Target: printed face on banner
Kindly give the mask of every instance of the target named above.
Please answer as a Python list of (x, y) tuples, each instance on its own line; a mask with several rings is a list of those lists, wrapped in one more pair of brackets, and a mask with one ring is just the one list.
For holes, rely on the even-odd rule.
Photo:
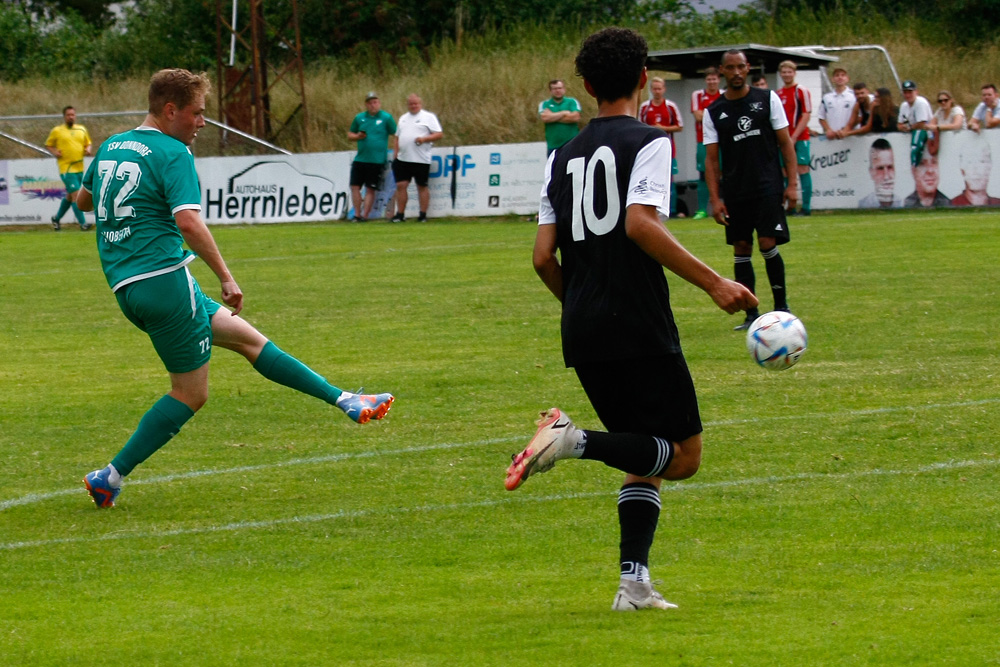
[(940, 181), (940, 175), (937, 156), (926, 152), (918, 166), (913, 168), (913, 175), (916, 186), (916, 192), (920, 195), (927, 197), (933, 197), (937, 191)]
[(871, 148), (869, 173), (873, 182), (876, 196), (880, 202), (892, 201), (895, 184), (895, 169), (893, 152), (890, 146), (890, 149)]
[(967, 144), (962, 150), (960, 158), (960, 163), (967, 190), (973, 192), (984, 192), (989, 182), (992, 162), (990, 145), (984, 141)]

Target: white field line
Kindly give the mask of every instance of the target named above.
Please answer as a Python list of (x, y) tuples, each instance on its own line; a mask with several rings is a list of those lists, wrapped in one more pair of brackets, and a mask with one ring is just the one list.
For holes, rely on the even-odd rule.
[[(530, 434), (526, 432), (515, 436), (458, 443), (442, 443), (379, 451), (347, 452), (314, 457), (292, 459), (272, 463), (193, 471), (129, 480), (128, 486), (167, 483), (178, 480), (229, 474), (237, 474), (277, 468), (352, 460), (438, 451), (469, 447), (478, 447), (527, 440)], [(1000, 398), (921, 405), (850, 410), (828, 413), (791, 414), (754, 418), (709, 421), (702, 424), (705, 428), (781, 421), (847, 418), (863, 416), (980, 406), (1000, 403)], [(67, 495), (79, 494), (82, 487), (76, 486), (72, 488), (49, 492), (27, 494), (20, 497), (0, 501), (0, 512), (14, 507), (32, 504)]]
[[(159, 530), (116, 532), (100, 535), (78, 536), (40, 540), (0, 543), (0, 551), (6, 551), (66, 544), (141, 539), (160, 539), (177, 536), (219, 533), (272, 528), (298, 524), (309, 524), (374, 516), (397, 516), (401, 514), (442, 512), (494, 507), (519, 503), (536, 503), (616, 496), (618, 489), (605, 491), (541, 496), (533, 496), (526, 493), (473, 502), (423, 505), (412, 507), (385, 508), (377, 510), (343, 510), (331, 513), (306, 515), (275, 519), (235, 522), (226, 524)], [(806, 473), (784, 476), (774, 476), (704, 483), (665, 484), (660, 493), (706, 490), (761, 485), (767, 485), (817, 480), (826, 482), (875, 476), (910, 476), (925, 473), (1000, 465), (998, 458), (934, 463), (909, 470), (873, 470), (840, 474)]]
[[(311, 253), (298, 255), (231, 258), (230, 263), (238, 265), (243, 263), (315, 260), (322, 260), (338, 257), (351, 257), (405, 253), (440, 252), (454, 250), (531, 247), (533, 240), (524, 241), (506, 241), (427, 246), (406, 248), (383, 247), (372, 250), (342, 250), (320, 253)], [(14, 272), (0, 272), (0, 277), (17, 277), (101, 271), (99, 263), (85, 266), (81, 265), (73, 268)]]

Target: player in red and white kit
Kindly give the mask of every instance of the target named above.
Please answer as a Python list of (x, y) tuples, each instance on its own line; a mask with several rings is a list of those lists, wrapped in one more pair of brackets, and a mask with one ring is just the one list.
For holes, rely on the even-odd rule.
[[(795, 82), (797, 66), (793, 61), (787, 60), (779, 63), (779, 74), (784, 84), (777, 92), (789, 124), (789, 134), (795, 148), (797, 167), (802, 190), (802, 207), (798, 215), (811, 215), (811, 203), (812, 187), (810, 169), (810, 134), (807, 126), (812, 114), (811, 96), (810, 91)], [(786, 185), (788, 166), (783, 164)]]
[(639, 120), (648, 125), (662, 129), (670, 135), (671, 141), (671, 172), (670, 181), (671, 185), (670, 212), (671, 217), (677, 217), (677, 197), (675, 180), (678, 170), (676, 155), (676, 146), (674, 135), (683, 129), (683, 122), (678, 106), (673, 102), (664, 98), (666, 88), (664, 79), (657, 77), (650, 79), (650, 91), (652, 98), (642, 103), (639, 110)]
[(705, 70), (705, 88), (693, 92), (691, 99), (691, 111), (696, 120), (695, 127), (697, 144), (696, 155), (696, 163), (701, 183), (697, 190), (698, 209), (693, 219), (702, 219), (708, 216), (706, 212), (709, 198), (708, 188), (705, 182), (705, 159), (706, 151), (703, 141), (703, 117), (705, 110), (723, 93), (719, 88), (720, 79), (718, 69), (714, 67), (710, 67)]

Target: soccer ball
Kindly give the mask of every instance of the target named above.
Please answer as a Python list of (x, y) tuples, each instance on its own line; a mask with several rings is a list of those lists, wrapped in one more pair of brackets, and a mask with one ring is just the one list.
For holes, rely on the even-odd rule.
[(807, 349), (807, 333), (803, 324), (795, 315), (781, 311), (773, 311), (762, 315), (753, 322), (747, 331), (746, 344), (752, 359), (759, 365), (770, 370), (783, 370), (792, 367)]

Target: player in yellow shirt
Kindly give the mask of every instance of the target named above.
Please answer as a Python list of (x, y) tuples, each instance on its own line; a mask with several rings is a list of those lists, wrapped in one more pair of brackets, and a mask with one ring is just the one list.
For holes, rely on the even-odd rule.
[(84, 169), (84, 155), (91, 155), (91, 139), (85, 127), (76, 123), (76, 113), (74, 107), (68, 106), (63, 109), (64, 123), (56, 126), (51, 131), (45, 144), (48, 149), (57, 159), (61, 177), (66, 189), (66, 196), (61, 201), (59, 211), (51, 220), (54, 230), (58, 232), (61, 228), (61, 219), (68, 209), (72, 208), (81, 230), (85, 231), (94, 225), (87, 223), (83, 213), (76, 205), (77, 196), (81, 186)]

